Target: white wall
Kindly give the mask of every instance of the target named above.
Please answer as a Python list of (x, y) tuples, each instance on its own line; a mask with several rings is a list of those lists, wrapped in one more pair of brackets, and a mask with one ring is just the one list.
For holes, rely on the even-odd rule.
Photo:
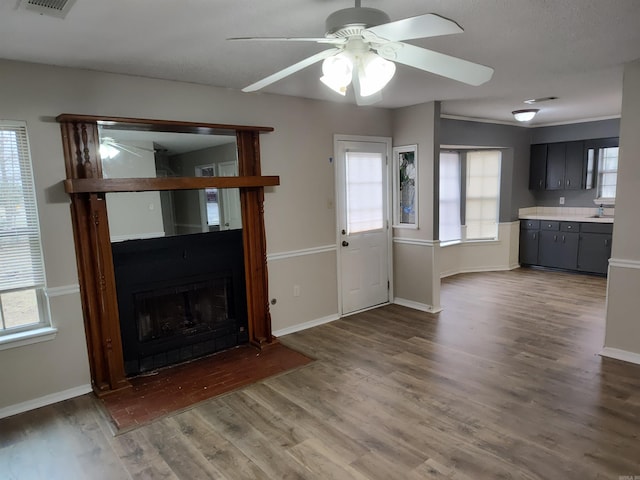
[[(79, 295), (74, 288), (78, 283), (68, 198), (61, 186), (65, 173), (60, 128), (54, 118), (63, 113), (148, 118), (242, 125), (272, 126), (276, 131), (261, 136), (262, 171), (264, 175), (280, 175), (282, 185), (266, 189), (265, 216), (268, 253), (279, 254), (301, 250), (307, 252), (289, 259), (269, 262), (270, 295), (278, 300), (271, 310), (274, 331), (337, 314), (336, 250), (318, 251), (314, 247), (335, 246), (334, 174), (332, 162), (334, 134), (392, 136), (390, 111), (371, 107), (360, 107), (257, 93), (251, 94), (199, 85), (0, 60), (0, 115), (5, 119), (26, 120), (33, 159), (48, 287), (62, 287), (61, 291), (72, 291), (51, 301), (53, 323), (59, 330), (55, 339), (47, 342), (0, 351), (0, 363), (7, 368), (0, 369), (0, 414), (15, 405), (33, 405), (33, 401), (62, 392), (74, 392), (77, 387), (85, 388), (90, 380)], [(293, 298), (293, 283), (300, 286), (301, 296)]]
[(640, 186), (640, 98), (640, 59), (626, 65), (624, 72), (622, 115), (620, 130), (620, 148), (613, 241), (608, 280), (606, 333), (604, 355), (640, 363), (640, 306), (637, 295), (640, 291), (640, 223), (637, 208)]

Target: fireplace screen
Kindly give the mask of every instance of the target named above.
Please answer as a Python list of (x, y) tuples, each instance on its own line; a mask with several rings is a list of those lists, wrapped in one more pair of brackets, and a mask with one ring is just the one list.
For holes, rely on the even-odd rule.
[(230, 319), (234, 319), (233, 302), (229, 301), (232, 296), (232, 287), (231, 278), (226, 277), (193, 284), (167, 288), (136, 294), (134, 300), (138, 334), (138, 342), (142, 343), (169, 338), (197, 335), (226, 328)]

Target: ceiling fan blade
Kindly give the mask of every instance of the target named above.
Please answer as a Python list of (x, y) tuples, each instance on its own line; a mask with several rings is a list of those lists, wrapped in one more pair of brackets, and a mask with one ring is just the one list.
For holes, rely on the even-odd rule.
[(467, 61), (459, 58), (436, 52), (409, 44), (401, 43), (395, 51), (395, 55), (381, 49), (378, 53), (385, 58), (409, 66), (462, 82), (470, 85), (477, 86), (482, 84), (490, 80), (494, 72), (493, 68)]
[(366, 29), (366, 31), (374, 33), (378, 37), (391, 41), (398, 41), (461, 33), (465, 31), (455, 22), (435, 14), (425, 14), (396, 21), (376, 26)]
[(243, 92), (251, 92), (256, 91), (290, 75), (315, 63), (325, 59), (342, 51), (340, 48), (334, 48), (325, 50), (305, 59), (271, 75), (261, 80), (242, 89)]
[(342, 44), (346, 43), (347, 39), (345, 38), (328, 38), (324, 37), (318, 38), (287, 37), (231, 37), (226, 40), (233, 41), (279, 41), (290, 42), (311, 42), (327, 44)]

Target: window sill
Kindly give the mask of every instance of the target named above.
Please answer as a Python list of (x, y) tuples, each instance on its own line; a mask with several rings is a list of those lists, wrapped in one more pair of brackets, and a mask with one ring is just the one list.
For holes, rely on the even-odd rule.
[(440, 242), (440, 247), (445, 247), (457, 245), (466, 246), (482, 245), (491, 244), (499, 244), (501, 239), (495, 238), (491, 239), (487, 239), (467, 240), (456, 240), (444, 242)]
[(57, 333), (57, 329), (52, 327), (43, 327), (37, 329), (19, 332), (17, 333), (0, 336), (0, 350), (4, 350), (42, 342), (54, 339)]

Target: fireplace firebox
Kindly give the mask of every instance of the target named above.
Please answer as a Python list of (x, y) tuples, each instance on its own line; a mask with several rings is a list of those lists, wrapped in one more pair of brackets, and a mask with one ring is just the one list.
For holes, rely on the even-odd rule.
[(226, 231), (120, 242), (112, 245), (125, 368), (126, 374), (130, 376), (186, 361), (248, 342), (248, 328), (241, 229)]

